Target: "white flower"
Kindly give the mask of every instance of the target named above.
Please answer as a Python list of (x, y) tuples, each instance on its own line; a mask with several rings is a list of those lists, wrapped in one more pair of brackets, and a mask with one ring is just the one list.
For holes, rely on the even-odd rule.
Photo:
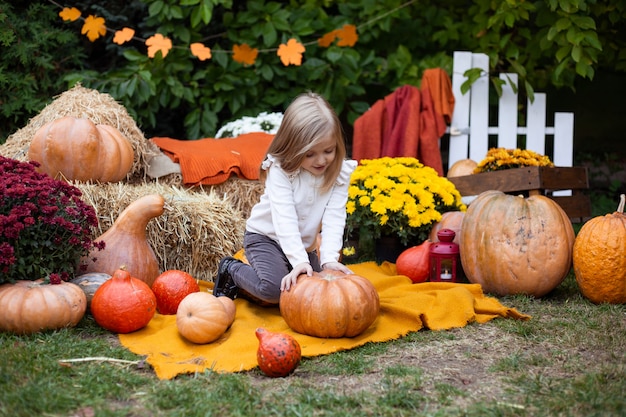
[(236, 137), (242, 134), (256, 132), (266, 132), (270, 134), (275, 134), (277, 131), (283, 119), (283, 114), (279, 112), (272, 113), (262, 112), (256, 117), (251, 117), (245, 116), (240, 119), (230, 122), (221, 127), (216, 134), (216, 138)]

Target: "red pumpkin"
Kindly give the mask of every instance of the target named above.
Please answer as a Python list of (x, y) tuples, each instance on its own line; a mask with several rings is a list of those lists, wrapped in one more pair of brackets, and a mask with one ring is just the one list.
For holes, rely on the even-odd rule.
[(91, 302), (91, 313), (98, 324), (105, 329), (118, 333), (129, 333), (145, 327), (153, 317), (156, 311), (156, 297), (148, 285), (137, 278), (131, 276), (129, 272), (122, 269), (117, 269), (109, 280), (102, 284), (95, 292)]
[(168, 270), (159, 275), (152, 284), (152, 290), (156, 298), (157, 310), (160, 314), (167, 315), (172, 315), (176, 313), (180, 303), (188, 294), (201, 291), (197, 282), (190, 274), (180, 270)]
[(402, 252), (396, 261), (396, 267), (398, 275), (404, 275), (410, 278), (415, 283), (419, 283), (427, 281), (429, 277), (429, 263), (430, 249), (432, 242), (428, 240), (419, 245), (411, 247)]
[(296, 369), (300, 362), (301, 358), (301, 348), (297, 340), (288, 334), (271, 332), (263, 328), (257, 328), (255, 334), (259, 341), (259, 346), (257, 352), (257, 360), (259, 367), (266, 376), (273, 377), (283, 377), (289, 375)]

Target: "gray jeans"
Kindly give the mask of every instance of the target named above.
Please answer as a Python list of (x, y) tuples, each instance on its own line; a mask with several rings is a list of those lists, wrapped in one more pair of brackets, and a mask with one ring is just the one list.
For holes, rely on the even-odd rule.
[[(246, 232), (244, 236), (244, 251), (249, 264), (235, 263), (228, 269), (234, 282), (239, 288), (264, 301), (277, 304), (280, 297), (280, 285), (282, 278), (293, 269), (284, 253), (277, 242), (264, 235)], [(314, 270), (320, 272), (321, 268), (318, 257), (316, 252), (308, 252), (309, 260)]]

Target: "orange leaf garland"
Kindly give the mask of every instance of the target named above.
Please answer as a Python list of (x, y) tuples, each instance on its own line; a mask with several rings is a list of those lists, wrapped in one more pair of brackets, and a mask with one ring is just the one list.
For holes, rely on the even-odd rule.
[(320, 38), (318, 40), (318, 45), (321, 47), (325, 47), (325, 48), (329, 47), (332, 43), (336, 39), (338, 30), (334, 30), (332, 31), (327, 33)]
[(122, 29), (117, 31), (116, 30), (114, 37), (113, 42), (120, 45), (129, 41), (134, 37), (135, 31), (130, 28), (126, 27)]
[(202, 61), (209, 59), (212, 57), (210, 48), (201, 43), (193, 43), (190, 45), (190, 49), (193, 55), (200, 59)]
[(340, 39), (337, 43), (338, 46), (346, 46), (350, 47), (354, 46), (358, 38), (357, 30), (355, 25), (347, 24), (337, 31), (337, 37)]
[(305, 51), (305, 47), (299, 42), (296, 39), (292, 38), (288, 40), (287, 44), (281, 44), (278, 49), (277, 54), (280, 58), (282, 63), (286, 66), (293, 64), (297, 66), (301, 66), (302, 55)]
[(145, 43), (148, 47), (148, 55), (150, 58), (154, 58), (157, 52), (161, 50), (162, 57), (165, 58), (172, 47), (172, 43), (170, 39), (158, 33), (145, 40), (147, 41)]
[(61, 12), (59, 12), (59, 16), (65, 21), (75, 21), (80, 18), (81, 14), (79, 10), (74, 7), (70, 8), (67, 7), (63, 8)]
[(106, 32), (105, 20), (101, 17), (96, 17), (91, 15), (86, 18), (80, 34), (85, 34), (92, 43), (101, 36), (105, 36)]
[(233, 60), (242, 64), (253, 65), (258, 55), (258, 48), (252, 48), (246, 44), (241, 45), (234, 45), (233, 50)]

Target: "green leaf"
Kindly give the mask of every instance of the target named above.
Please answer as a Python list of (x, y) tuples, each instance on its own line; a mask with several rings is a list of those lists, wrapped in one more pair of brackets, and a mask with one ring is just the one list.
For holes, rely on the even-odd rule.
[(264, 41), (264, 45), (270, 46), (276, 44), (277, 40), (277, 34), (276, 30), (274, 26), (271, 22), (266, 22), (262, 27), (262, 34)]
[(558, 31), (562, 31), (569, 28), (571, 25), (571, 20), (570, 20), (566, 18), (562, 18), (558, 19), (554, 26)]
[(534, 89), (532, 85), (526, 80), (524, 80), (524, 83), (526, 94), (531, 103), (535, 102), (534, 101)]
[(159, 0), (152, 3), (151, 3), (148, 9), (149, 16), (155, 16), (159, 15), (164, 8), (165, 5), (163, 1)]
[(578, 63), (579, 62), (581, 61), (582, 53), (583, 55), (582, 49), (580, 46), (576, 45), (572, 47), (571, 55), (573, 60)]

